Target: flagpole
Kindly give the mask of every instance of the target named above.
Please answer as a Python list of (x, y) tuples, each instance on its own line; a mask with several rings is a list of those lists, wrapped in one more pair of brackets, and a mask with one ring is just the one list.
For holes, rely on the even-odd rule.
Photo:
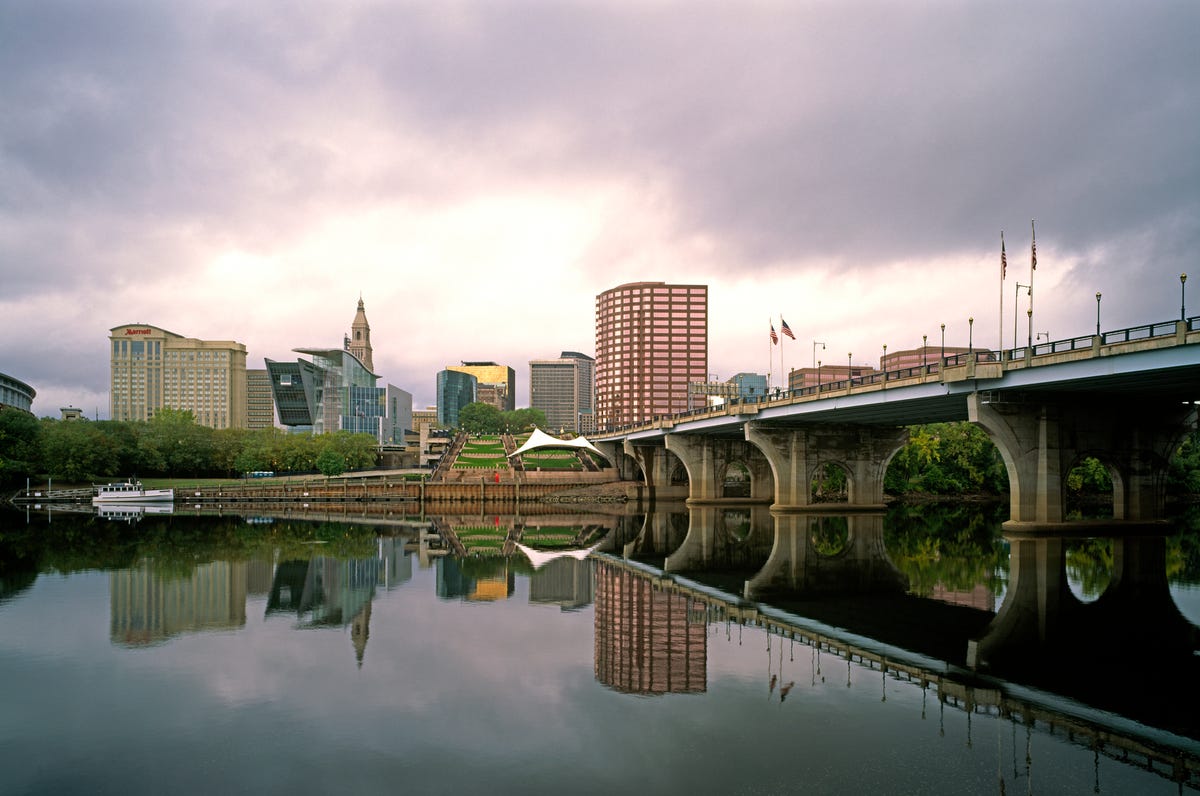
[(781, 314), (780, 344), (779, 345), (780, 349), (781, 381), (781, 385), (783, 389), (787, 389), (787, 384), (785, 380), (787, 379), (787, 372), (784, 363), (783, 351), (784, 347), (783, 339), (787, 336), (783, 333), (784, 321)]
[[(767, 387), (767, 392), (769, 392), (771, 385), (771, 370), (773, 366), (773, 351), (771, 347), (774, 345), (774, 340), (769, 337), (768, 342), (768, 351), (769, 355), (768, 360)], [(773, 338), (773, 322), (769, 317), (769, 324), (771, 328)]]
[(1029, 301), (1028, 310), (1028, 334), (1027, 343), (1032, 355), (1032, 344), (1033, 340), (1032, 327), (1033, 303), (1033, 276), (1036, 269), (1036, 234), (1033, 220), (1031, 220), (1031, 259), (1030, 282), (1028, 288)]
[(1004, 235), (1002, 230), (1001, 235), (1002, 244), (1001, 267), (1000, 294), (999, 315), (999, 349), (1001, 362), (1004, 358), (1003, 353), (1003, 329), (1004, 313), (1003, 309), (1004, 287), (1006, 272), (1006, 258), (1004, 240)]

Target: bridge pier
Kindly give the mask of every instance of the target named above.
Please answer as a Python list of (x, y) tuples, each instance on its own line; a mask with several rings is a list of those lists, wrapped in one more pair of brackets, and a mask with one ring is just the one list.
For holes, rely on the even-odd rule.
[(769, 427), (754, 421), (744, 424), (745, 438), (764, 454), (774, 476), (775, 490), (774, 511), (799, 511), (828, 509), (829, 503), (813, 503), (812, 480), (827, 462), (841, 467), (847, 475), (848, 509), (871, 509), (884, 507), (884, 477), (889, 462), (908, 440), (908, 428), (839, 424), (813, 424), (784, 429)]
[(727, 501), (746, 502), (746, 496), (726, 497), (723, 490), (729, 465), (740, 464), (744, 466), (750, 477), (750, 501), (772, 502), (774, 487), (770, 466), (760, 450), (743, 440), (720, 437), (716, 438), (671, 433), (664, 437), (666, 450), (676, 455), (686, 468), (689, 482), (688, 503), (710, 503)]
[(1165, 480), (1170, 457), (1195, 422), (1195, 407), (1178, 403), (1151, 403), (1143, 399), (1101, 401), (1086, 395), (1050, 397), (1034, 401), (1030, 396), (1003, 397), (999, 402), (986, 402), (978, 392), (968, 396), (968, 419), (984, 428), (998, 448), (1008, 471), (1010, 487), (1010, 519), (1004, 528), (1012, 530), (1051, 530), (1065, 521), (1064, 510), (1067, 474), (1083, 458), (1092, 456), (1107, 465), (1113, 482), (1114, 520), (1141, 522), (1159, 520), (1165, 515)]

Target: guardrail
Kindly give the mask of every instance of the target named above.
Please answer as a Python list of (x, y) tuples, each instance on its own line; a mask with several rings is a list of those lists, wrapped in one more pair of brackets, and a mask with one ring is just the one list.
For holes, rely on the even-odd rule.
[[(845, 394), (856, 388), (940, 374), (941, 369), (968, 365), (973, 359), (975, 363), (1004, 363), (1029, 359), (1031, 365), (1036, 357), (1095, 348), (1097, 336), (1093, 334), (1001, 350), (981, 349), (969, 352), (942, 356), (922, 366), (885, 371), (875, 371), (830, 382), (792, 390), (777, 389), (775, 393), (743, 398), (733, 398), (719, 407), (699, 407), (672, 415), (657, 415), (650, 421), (622, 424), (598, 430), (596, 436), (654, 429), (667, 423), (739, 414), (747, 407), (756, 412), (759, 407), (793, 402), (800, 398)], [(1173, 336), (1177, 334), (1181, 322), (1187, 332), (1200, 331), (1200, 315), (1184, 319), (1158, 322), (1099, 333), (1099, 344), (1106, 345)]]

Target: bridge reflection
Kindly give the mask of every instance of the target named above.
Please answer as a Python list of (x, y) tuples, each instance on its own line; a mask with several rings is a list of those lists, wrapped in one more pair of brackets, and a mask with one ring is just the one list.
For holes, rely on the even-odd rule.
[(1114, 536), (1112, 578), (1101, 597), (1088, 604), (1071, 594), (1066, 571), (1066, 538), (1006, 534), (1011, 554), (1008, 588), (997, 613), (907, 594), (908, 580), (887, 555), (882, 513), (774, 514), (760, 507), (688, 507), (684, 510), (627, 519), (595, 555), (596, 679), (614, 689), (650, 694), (704, 690), (709, 640), (705, 626), (757, 627), (787, 642), (809, 646), (815, 655), (830, 658), (878, 672), (884, 699), (890, 682), (908, 683), (929, 693), (939, 707), (1008, 718), (1027, 731), (1064, 735), (1104, 756), (1152, 769), (1182, 786), (1200, 789), (1200, 719), (1190, 710), (1200, 673), (1200, 630), (1180, 613), (1168, 589), (1164, 536)]

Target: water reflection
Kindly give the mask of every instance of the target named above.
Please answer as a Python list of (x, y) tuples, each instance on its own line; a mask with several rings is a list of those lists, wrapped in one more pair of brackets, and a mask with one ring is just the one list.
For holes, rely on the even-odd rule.
[[(609, 697), (651, 697), (669, 717), (674, 694), (702, 695), (721, 709), (729, 678), (753, 680), (753, 699), (832, 722), (826, 711), (848, 710), (838, 692), (907, 711), (908, 720), (932, 720), (971, 749), (985, 726), (999, 783), (1030, 785), (1035, 760), (1048, 760), (1034, 739), (1052, 737), (1086, 749), (1099, 785), (1100, 760), (1129, 761), (1180, 787), (1200, 787), (1200, 722), (1185, 708), (1196, 696), (1198, 630), (1177, 608), (1167, 573), (1195, 584), (1194, 536), (1113, 538), (1095, 548), (1107, 552), (1108, 585), (1087, 605), (1072, 594), (1073, 539), (1003, 537), (987, 517), (933, 513), (923, 535), (907, 508), (884, 514), (777, 515), (749, 506), (686, 508), (648, 514), (424, 517), (290, 519), (274, 515), (145, 517), (135, 526), (87, 517), (0, 517), (0, 596), (12, 616), (41, 573), (105, 570), (110, 610), (109, 641), (116, 653), (220, 635), (253, 635), (256, 622), (284, 631), (303, 630), (351, 649), (360, 668), (382, 647), (395, 655), (395, 625), (372, 627), (400, 587), (423, 589), (435, 599), (417, 611), (458, 610), (422, 627), (422, 644), (445, 645), (456, 633), (455, 615), (483, 613), (501, 629), (514, 620), (518, 596), (558, 617), (581, 614), (591, 646), (565, 645), (565, 655), (589, 659), (590, 677)], [(906, 732), (894, 713), (875, 710), (855, 720), (885, 725), (897, 746)], [(730, 663), (746, 644), (758, 664)], [(491, 656), (489, 648), (463, 647), (458, 654)], [(543, 610), (530, 624), (545, 624)]]

